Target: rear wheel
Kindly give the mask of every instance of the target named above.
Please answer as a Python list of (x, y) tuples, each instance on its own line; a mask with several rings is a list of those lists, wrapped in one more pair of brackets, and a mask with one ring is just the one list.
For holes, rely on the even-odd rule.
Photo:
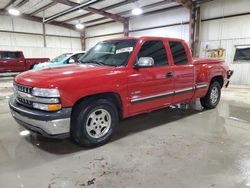
[(96, 100), (87, 100), (80, 103), (73, 112), (71, 124), (71, 135), (72, 139), (82, 146), (89, 147), (96, 147), (106, 143), (110, 140), (118, 123), (118, 116), (117, 109), (113, 103), (105, 99), (98, 99)]
[(218, 104), (220, 100), (221, 94), (221, 86), (219, 82), (216, 81), (211, 83), (207, 93), (206, 96), (200, 99), (201, 105), (205, 108), (211, 109), (215, 108)]

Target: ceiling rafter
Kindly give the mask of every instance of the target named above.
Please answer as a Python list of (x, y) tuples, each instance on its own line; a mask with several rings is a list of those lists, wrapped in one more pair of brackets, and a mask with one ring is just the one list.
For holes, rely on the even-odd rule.
[(3, 6), (3, 10), (7, 9), (7, 8), (16, 2), (18, 0), (10, 0), (8, 4), (7, 2), (7, 4), (4, 8)]
[[(148, 15), (161, 12), (175, 9), (183, 7), (182, 5), (177, 5), (175, 6), (174, 6), (166, 8), (156, 10), (152, 11), (151, 11), (144, 13), (144, 15)], [(114, 21), (105, 19), (106, 21), (99, 23), (98, 23), (91, 25), (87, 25), (86, 28), (91, 27), (93, 27), (109, 23), (114, 23)], [(84, 23), (91, 24), (95, 22), (87, 21), (89, 22), (86, 22)], [(101, 21), (100, 19), (99, 21)]]
[[(76, 3), (66, 0), (52, 0), (55, 2), (69, 6), (70, 6), (72, 7), (61, 12), (55, 14), (51, 16), (44, 19), (44, 23), (47, 23), (58, 18), (66, 15), (81, 9), (84, 10), (88, 8), (90, 6), (98, 2), (104, 1), (102, 0), (90, 0), (81, 4)], [(77, 6), (74, 6), (75, 5)]]
[[(130, 0), (127, 0), (125, 1), (111, 5), (103, 8), (102, 10), (106, 11), (122, 6), (129, 4), (129, 3), (133, 1)], [(79, 16), (78, 16), (71, 18), (68, 19), (63, 21), (64, 22), (68, 22), (73, 21), (79, 19), (81, 19), (92, 15), (95, 13), (90, 12)]]
[(36, 10), (29, 14), (30, 15), (36, 15), (43, 11), (44, 11), (53, 6), (57, 4), (57, 2), (52, 2)]
[[(22, 14), (18, 17), (26, 20), (28, 20), (42, 23), (43, 22), (43, 18), (34, 16), (31, 16), (27, 14)], [(64, 23), (55, 21), (50, 22), (51, 25), (60, 26), (68, 29), (75, 30), (75, 26), (71, 24)], [(9, 16), (8, 12), (5, 10), (1, 10), (0, 12), (0, 16), (1, 15)]]
[[(92, 8), (94, 7), (87, 7), (83, 9), (92, 13), (98, 14), (103, 16), (114, 20), (118, 22), (125, 23), (127, 22), (127, 19), (119, 15), (110, 13), (103, 10)], [(53, 0), (59, 3), (67, 5), (72, 7), (76, 7), (80, 5), (80, 4), (70, 1), (66, 0)]]
[[(168, 4), (174, 2), (171, 0), (166, 0), (159, 2), (148, 5), (143, 6), (141, 7), (144, 11), (152, 8)], [(84, 22), (86, 24), (92, 23), (104, 20), (107, 20), (107, 18), (103, 17), (101, 18), (100, 18)], [(122, 16), (124, 16), (130, 13), (131, 12), (129, 9), (128, 11), (124, 11), (119, 13), (116, 13)]]
[(18, 3), (15, 7), (15, 8), (19, 8), (25, 4), (29, 2), (29, 0), (22, 0), (22, 1)]
[(198, 5), (202, 5), (201, 4), (213, 1), (215, 0), (196, 0), (196, 4)]
[(185, 8), (190, 9), (193, 7), (193, 3), (192, 0), (175, 0), (176, 2), (184, 6)]
[(103, 16), (114, 20), (119, 22), (123, 23), (127, 21), (127, 19), (117, 14), (108, 13), (108, 12), (98, 9), (96, 9), (91, 7), (90, 6), (87, 10), (93, 13), (99, 14)]

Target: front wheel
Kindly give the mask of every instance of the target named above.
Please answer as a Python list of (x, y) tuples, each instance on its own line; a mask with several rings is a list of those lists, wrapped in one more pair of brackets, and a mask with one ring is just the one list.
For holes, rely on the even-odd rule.
[(218, 104), (220, 100), (221, 94), (221, 86), (219, 82), (216, 81), (212, 83), (211, 84), (205, 97), (204, 97), (200, 99), (201, 105), (205, 108), (211, 109), (215, 108)]
[(117, 109), (113, 103), (105, 99), (98, 99), (96, 100), (88, 100), (84, 101), (78, 105), (74, 111), (72, 116), (71, 127), (71, 135), (72, 139), (82, 146), (89, 147), (96, 147), (108, 142), (111, 138), (118, 123), (118, 114)]

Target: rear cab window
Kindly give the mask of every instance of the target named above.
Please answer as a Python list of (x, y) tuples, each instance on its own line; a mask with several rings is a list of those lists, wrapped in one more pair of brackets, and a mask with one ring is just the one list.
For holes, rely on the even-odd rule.
[(137, 61), (142, 57), (150, 57), (154, 59), (155, 67), (161, 66), (165, 66), (168, 65), (168, 60), (166, 52), (166, 49), (163, 43), (163, 41), (154, 40), (152, 41), (148, 41), (144, 42), (140, 49), (140, 50), (137, 56)]
[(175, 65), (187, 65), (188, 63), (188, 59), (186, 49), (182, 42), (176, 41), (169, 41), (169, 45), (173, 59), (174, 66)]

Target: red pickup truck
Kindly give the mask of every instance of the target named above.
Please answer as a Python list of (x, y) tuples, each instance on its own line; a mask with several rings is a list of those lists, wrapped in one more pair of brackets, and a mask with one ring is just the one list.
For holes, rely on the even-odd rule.
[(49, 61), (49, 58), (25, 58), (22, 51), (0, 51), (0, 73), (7, 72), (21, 72), (29, 70), (36, 64)]
[(17, 76), (14, 83), (15, 93), (13, 97), (9, 100), (9, 105), (13, 116), (19, 124), (32, 131), (45, 136), (59, 138), (70, 136), (75, 141), (82, 146), (93, 147), (101, 145), (107, 142), (112, 136), (119, 121), (124, 118), (166, 107), (171, 105), (190, 101), (201, 97), (201, 103), (204, 108), (215, 108), (219, 102), (222, 87), (228, 86), (230, 78), (233, 72), (224, 64), (223, 60), (215, 59), (193, 59), (187, 44), (183, 40), (171, 38), (149, 37), (143, 37), (137, 38), (130, 37), (105, 41), (99, 43), (80, 59), (81, 63), (64, 67), (51, 68), (38, 71), (34, 70), (23, 73)]

